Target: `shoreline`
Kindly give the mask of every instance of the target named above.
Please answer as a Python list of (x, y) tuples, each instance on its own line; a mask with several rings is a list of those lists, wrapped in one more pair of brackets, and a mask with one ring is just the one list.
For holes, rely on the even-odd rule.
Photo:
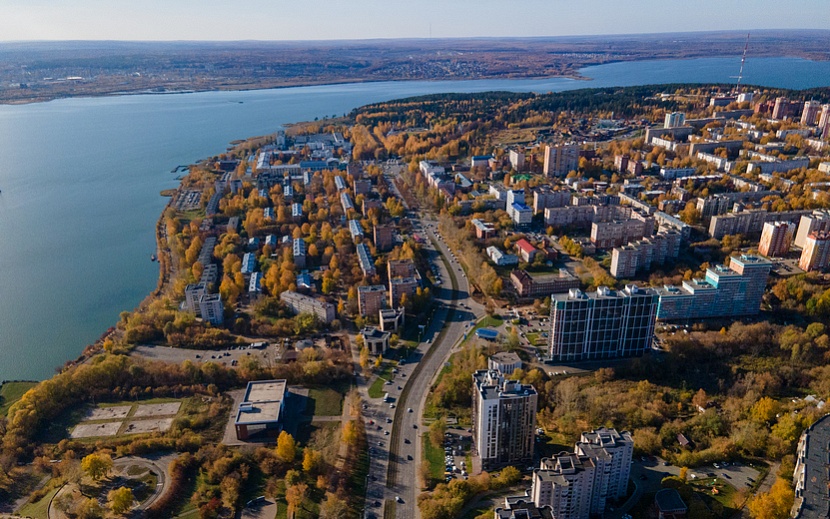
[[(528, 75), (446, 79), (415, 78), (399, 79), (353, 79), (309, 81), (301, 81), (294, 83), (284, 83), (267, 86), (236, 86), (200, 88), (184, 88), (180, 90), (172, 90), (156, 91), (148, 90), (97, 92), (83, 93), (75, 95), (56, 95), (39, 98), (0, 100), (0, 106), (17, 106), (44, 103), (69, 99), (91, 99), (96, 98), (136, 96), (177, 95), (216, 92), (245, 92), (275, 90), (294, 88), (382, 83), (403, 83), (414, 82), (445, 83), (449, 84), (462, 82), (481, 81), (524, 81), (556, 79), (590, 82), (596, 78), (585, 75), (584, 71), (589, 68), (622, 63), (677, 61), (686, 61), (708, 59), (730, 59), (736, 57), (732, 55), (714, 55), (712, 56), (698, 56), (631, 59), (611, 59), (598, 63), (580, 65), (575, 73), (568, 73), (560, 75)], [(826, 59), (807, 58), (793, 54), (753, 56), (753, 59), (795, 59), (819, 63), (830, 61), (830, 58)], [(803, 89), (789, 89), (795, 91), (821, 87), (810, 87)], [(770, 86), (768, 85), (753, 85), (748, 82), (749, 86)]]
[[(523, 80), (566, 79), (577, 81), (591, 81), (595, 79), (579, 74), (564, 74), (566, 75), (543, 76), (502, 76), (456, 79), (405, 79), (349, 80), (337, 81), (301, 82), (294, 84), (283, 84), (271, 86), (255, 87), (240, 87), (193, 89), (154, 91), (121, 91), (79, 94), (75, 95), (61, 95), (40, 99), (0, 100), (0, 106), (19, 106), (35, 104), (43, 104), (55, 101), (71, 99), (89, 99), (115, 97), (140, 96), (144, 95), (153, 96), (193, 94), (216, 92), (245, 92), (275, 90), (310, 87), (329, 86), (357, 85), (379, 83), (406, 83), (410, 82), (453, 83), (472, 81)], [(599, 64), (587, 66), (597, 66), (620, 62), (637, 61), (648, 61), (646, 60), (615, 60)]]

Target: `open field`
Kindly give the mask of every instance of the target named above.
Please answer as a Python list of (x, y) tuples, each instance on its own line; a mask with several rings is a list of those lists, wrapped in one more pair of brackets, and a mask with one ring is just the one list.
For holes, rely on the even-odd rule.
[(165, 432), (171, 428), (174, 419), (182, 407), (182, 402), (165, 399), (148, 403), (104, 404), (84, 410), (79, 419), (73, 420), (71, 416), (67, 422), (80, 422), (71, 429), (70, 435), (72, 439), (107, 437), (158, 432)]
[(0, 416), (5, 416), (8, 412), (9, 408), (22, 397), (25, 392), (36, 385), (36, 382), (5, 382), (0, 388)]

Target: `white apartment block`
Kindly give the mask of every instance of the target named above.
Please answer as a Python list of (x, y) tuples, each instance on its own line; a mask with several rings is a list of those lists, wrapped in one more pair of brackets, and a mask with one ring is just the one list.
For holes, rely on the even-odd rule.
[(541, 461), (541, 468), (533, 472), (532, 480), (531, 497), (536, 507), (551, 506), (555, 519), (588, 519), (591, 514), (591, 507), (596, 467), (593, 459), (587, 456), (582, 456), (572, 453), (563, 452), (553, 458), (546, 458)]
[(537, 398), (536, 390), (530, 385), (524, 385), (516, 381), (505, 380), (500, 372), (493, 370), (479, 370), (473, 374), (474, 391), (473, 414), (474, 433), (473, 438), (484, 469), (514, 464), (527, 463), (533, 459), (533, 454), (536, 424)]

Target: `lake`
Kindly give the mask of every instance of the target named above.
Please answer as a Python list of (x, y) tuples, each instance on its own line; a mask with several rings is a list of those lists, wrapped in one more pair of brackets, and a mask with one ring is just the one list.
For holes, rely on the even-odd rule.
[[(345, 113), (367, 103), (432, 93), (500, 90), (547, 92), (581, 88), (679, 82), (732, 82), (741, 61), (737, 58), (712, 58), (704, 59), (618, 63), (586, 68), (581, 72), (592, 81), (577, 81), (561, 78), (533, 80), (495, 80), (444, 82), (387, 82), (290, 88), (242, 92), (218, 92), (67, 99), (37, 104), (0, 107), (0, 359), (0, 379), (44, 379), (118, 321), (120, 311), (133, 309), (157, 284), (158, 266), (149, 259), (155, 248), (154, 226), (167, 201), (158, 192), (178, 185), (170, 169), (225, 151), (229, 141), (273, 132), (283, 124)], [(749, 59), (744, 70), (744, 83), (791, 88), (830, 86), (830, 63), (787, 58)]]

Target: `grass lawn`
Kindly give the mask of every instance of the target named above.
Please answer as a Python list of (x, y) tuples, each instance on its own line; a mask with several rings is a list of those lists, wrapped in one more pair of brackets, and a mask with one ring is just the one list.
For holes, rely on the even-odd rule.
[(393, 365), (389, 362), (384, 362), (378, 376), (367, 391), (370, 398), (380, 398), (387, 392), (384, 388), (386, 380), (389, 380), (392, 374)]
[(528, 341), (531, 345), (536, 346), (538, 343), (540, 336), (540, 334), (536, 332), (526, 333), (526, 337)]
[(5, 382), (0, 388), (0, 416), (6, 416), (10, 407), (22, 397), (24, 393), (36, 385), (38, 382)]
[(428, 433), (421, 436), (424, 449), (424, 456), (429, 465), (430, 473), (431, 478), (437, 481), (443, 481), (445, 469), (444, 452), (441, 446), (435, 446), (431, 443)]
[(309, 397), (313, 402), (314, 416), (338, 416), (342, 413), (343, 395), (333, 389), (325, 388), (309, 389)]
[(18, 513), (23, 516), (30, 517), (34, 519), (48, 519), (48, 506), (52, 498), (58, 491), (61, 487), (57, 487), (48, 492), (43, 498), (36, 502), (32, 503), (28, 503), (21, 508)]

